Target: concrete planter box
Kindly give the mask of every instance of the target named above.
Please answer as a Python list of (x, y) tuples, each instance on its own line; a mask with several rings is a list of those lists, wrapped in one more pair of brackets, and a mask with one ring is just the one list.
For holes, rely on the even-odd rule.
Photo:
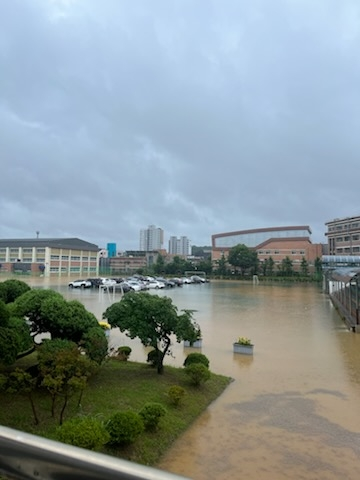
[(200, 339), (196, 341), (191, 343), (188, 341), (184, 341), (184, 347), (201, 348), (202, 346), (202, 339)]
[(253, 355), (253, 351), (254, 345), (245, 345), (237, 343), (234, 343), (233, 346), (233, 352), (247, 355)]

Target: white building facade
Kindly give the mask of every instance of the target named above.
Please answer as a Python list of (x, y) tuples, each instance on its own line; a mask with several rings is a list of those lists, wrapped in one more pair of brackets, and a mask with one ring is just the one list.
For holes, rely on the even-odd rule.
[(178, 238), (175, 236), (171, 236), (169, 240), (169, 248), (168, 253), (171, 254), (177, 255), (186, 256), (190, 255), (190, 240), (185, 236), (180, 236), (182, 237)]
[(159, 250), (163, 249), (164, 237), (164, 233), (162, 229), (157, 227), (154, 225), (149, 225), (148, 229), (142, 229), (140, 232), (140, 251), (150, 251)]

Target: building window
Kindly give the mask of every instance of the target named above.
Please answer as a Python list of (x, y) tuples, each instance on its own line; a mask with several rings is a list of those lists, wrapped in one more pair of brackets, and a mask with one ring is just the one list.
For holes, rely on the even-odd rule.
[(90, 259), (90, 261), (96, 261), (97, 259), (97, 257), (91, 256)]
[(51, 255), (51, 260), (59, 260), (60, 256), (59, 258), (59, 255)]
[(291, 253), (292, 255), (296, 255), (297, 253), (297, 251), (296, 250), (292, 250)]
[(45, 258), (39, 257), (37, 257), (36, 262), (45, 262)]
[(80, 261), (80, 256), (71, 256), (71, 261)]
[(83, 256), (82, 259), (82, 261), (88, 261), (88, 256)]
[(23, 253), (32, 253), (32, 248), (23, 248)]
[(37, 248), (36, 251), (38, 253), (45, 253), (45, 248)]
[(61, 260), (66, 261), (70, 260), (69, 259), (69, 256), (67, 255), (62, 255), (61, 258)]
[(70, 267), (70, 272), (80, 272), (80, 267)]
[(57, 267), (50, 267), (50, 272), (58, 272), (59, 270), (59, 268)]

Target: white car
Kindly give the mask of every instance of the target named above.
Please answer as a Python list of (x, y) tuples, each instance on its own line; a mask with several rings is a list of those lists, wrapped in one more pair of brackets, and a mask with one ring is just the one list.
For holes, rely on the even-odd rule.
[(134, 291), (139, 291), (143, 290), (142, 285), (137, 282), (133, 280), (127, 280), (123, 283), (125, 283)]
[(102, 285), (108, 286), (112, 286), (117, 284), (116, 280), (107, 278), (101, 278)]
[(156, 280), (152, 280), (148, 282), (147, 283), (147, 288), (152, 289), (160, 289), (165, 288), (165, 284), (163, 282)]
[(92, 282), (88, 280), (87, 280), (77, 279), (79, 280), (75, 280), (68, 283), (68, 287), (71, 288), (91, 288), (92, 286)]

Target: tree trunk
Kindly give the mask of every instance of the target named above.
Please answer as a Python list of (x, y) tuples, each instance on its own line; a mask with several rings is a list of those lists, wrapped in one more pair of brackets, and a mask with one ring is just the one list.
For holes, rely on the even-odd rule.
[(60, 420), (59, 424), (62, 425), (63, 423), (63, 417), (68, 401), (68, 396), (69, 395), (65, 394), (65, 397), (63, 406), (61, 410), (60, 416)]
[(164, 370), (163, 363), (164, 359), (166, 354), (169, 349), (171, 342), (170, 338), (166, 338), (164, 341), (165, 343), (165, 347), (163, 351), (159, 350), (159, 358), (157, 368), (157, 373), (159, 374), (163, 374), (163, 368)]
[(35, 424), (36, 425), (40, 424), (39, 423), (39, 421), (35, 407), (32, 395), (33, 394), (29, 393), (29, 398), (31, 405), (34, 418)]

